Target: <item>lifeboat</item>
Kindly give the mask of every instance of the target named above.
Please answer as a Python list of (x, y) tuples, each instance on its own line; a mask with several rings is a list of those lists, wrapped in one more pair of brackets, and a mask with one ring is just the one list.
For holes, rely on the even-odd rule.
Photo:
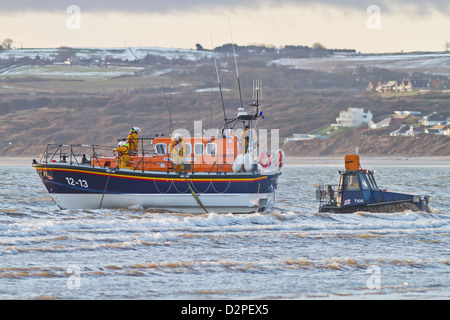
[[(130, 160), (125, 167), (119, 168), (117, 155), (112, 154), (113, 147), (96, 145), (48, 144), (39, 160), (33, 160), (33, 165), (47, 190), (58, 206), (63, 209), (83, 209), (126, 208), (134, 206), (180, 212), (197, 213), (213, 212), (240, 213), (260, 212), (266, 210), (273, 204), (278, 178), (281, 173), (281, 166), (262, 167), (259, 161), (257, 143), (252, 140), (246, 152), (241, 150), (239, 138), (233, 134), (235, 125), (240, 124), (254, 129), (253, 122), (262, 116), (256, 101), (256, 113), (250, 114), (240, 111), (237, 117), (232, 119), (225, 119), (224, 129), (216, 136), (182, 137), (185, 146), (184, 159), (184, 167), (175, 166), (168, 150), (172, 137), (138, 138), (138, 151), (130, 156)], [(279, 164), (285, 160), (280, 158)]]
[(374, 212), (383, 212), (387, 213), (396, 212), (401, 212), (406, 210), (431, 212), (429, 205), (430, 197), (425, 195), (415, 195), (393, 192), (378, 187), (374, 177), (374, 171), (365, 170), (361, 168), (359, 155), (345, 155), (345, 170), (339, 172), (340, 176), (338, 185), (319, 185), (316, 190), (316, 200), (320, 203), (319, 208), (319, 212), (345, 213), (351, 213), (359, 211)]

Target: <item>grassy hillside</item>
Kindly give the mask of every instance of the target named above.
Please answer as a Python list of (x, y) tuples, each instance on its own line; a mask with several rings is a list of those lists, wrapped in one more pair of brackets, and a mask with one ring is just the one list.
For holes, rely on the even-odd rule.
[[(169, 134), (168, 103), (171, 107), (174, 127), (192, 131), (194, 120), (202, 120), (204, 129), (211, 128), (211, 103), (212, 107), (212, 127), (221, 127), (223, 118), (222, 108), (213, 61), (209, 59), (194, 61), (174, 61), (156, 62), (150, 59), (148, 63), (141, 62), (119, 67), (72, 67), (64, 66), (6, 67), (7, 72), (0, 74), (0, 156), (38, 156), (47, 143), (85, 143), (115, 146), (117, 139), (125, 136), (131, 127), (137, 125), (142, 129), (141, 137), (152, 137), (156, 134)], [(248, 105), (252, 100), (252, 79), (263, 79), (263, 93), (261, 105), (266, 119), (258, 121), (259, 128), (280, 129), (280, 141), (294, 133), (307, 133), (335, 122), (339, 112), (349, 107), (363, 108), (373, 113), (375, 122), (397, 110), (409, 110), (422, 111), (424, 115), (435, 111), (450, 118), (450, 92), (438, 92), (388, 95), (373, 95), (365, 92), (364, 88), (375, 73), (388, 78), (405, 76), (404, 74), (387, 70), (364, 70), (360, 68), (351, 72), (344, 69), (331, 73), (310, 70), (296, 69), (271, 64), (262, 57), (252, 57), (238, 63), (243, 99), (247, 110), (252, 111)], [(387, 131), (373, 132), (359, 146), (361, 152), (381, 155), (390, 154), (450, 155), (449, 140), (441, 137), (419, 138), (413, 141), (401, 138), (389, 139)], [(342, 153), (349, 146), (353, 152), (355, 140), (360, 133), (337, 134), (332, 139), (290, 144), (284, 147), (289, 155), (322, 155)], [(234, 117), (240, 104), (233, 59), (221, 58), (221, 79), (227, 116)]]
[(402, 155), (415, 156), (449, 156), (450, 146), (450, 136), (424, 135), (420, 135), (416, 137), (397, 137), (373, 135), (367, 135), (365, 130), (357, 129), (353, 129), (343, 133), (337, 134), (330, 138), (325, 140), (295, 141), (284, 145), (283, 148), (288, 155), (295, 156), (310, 156), (337, 155), (351, 154), (355, 152), (357, 146), (359, 149), (359, 153), (363, 155), (380, 156), (398, 156)]
[[(123, 94), (52, 97), (52, 96), (19, 98), (15, 97), (3, 98), (0, 104), (0, 134), (3, 138), (0, 142), (1, 156), (36, 155), (41, 152), (46, 143), (84, 143), (108, 145), (114, 146), (118, 138), (124, 137), (132, 126), (136, 125), (142, 128), (141, 137), (152, 137), (156, 134), (168, 134), (169, 120), (166, 97), (163, 93), (145, 94)], [(342, 108), (349, 106), (363, 107), (372, 111), (376, 119), (381, 119), (395, 109), (424, 110), (435, 111), (443, 113), (448, 112), (448, 95), (425, 95), (403, 98), (384, 98), (350, 94), (346, 92), (336, 92), (330, 95), (313, 92), (304, 92), (295, 96), (291, 91), (282, 97), (280, 93), (266, 94), (263, 107), (265, 119), (260, 121), (258, 128), (279, 129), (281, 139), (296, 133), (308, 132), (332, 122)], [(387, 136), (388, 132), (371, 131), (368, 138), (359, 144), (360, 150), (372, 154), (405, 154), (450, 155), (449, 141), (438, 137), (422, 139), (394, 138)], [(192, 131), (194, 120), (202, 120), (204, 129), (210, 128), (211, 104), (211, 94), (185, 93), (170, 97), (175, 128), (185, 128)], [(348, 146), (353, 151), (356, 137), (365, 135), (359, 129), (351, 134), (342, 134), (326, 140), (317, 140), (303, 144), (295, 143), (285, 147), (288, 154), (297, 155), (335, 154), (341, 152)], [(223, 114), (220, 100), (213, 97), (213, 127), (221, 127)], [(228, 93), (225, 98), (233, 107), (239, 105), (239, 99), (228, 97), (232, 94)], [(229, 107), (226, 115), (235, 114), (236, 109)], [(364, 146), (370, 148), (367, 152)], [(414, 144), (414, 148), (407, 146)]]

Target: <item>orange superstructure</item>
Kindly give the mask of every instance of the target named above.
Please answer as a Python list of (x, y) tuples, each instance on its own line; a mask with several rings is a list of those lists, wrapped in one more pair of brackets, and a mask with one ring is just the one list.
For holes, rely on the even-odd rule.
[[(239, 152), (237, 139), (233, 134), (225, 138), (203, 138), (199, 137), (187, 138), (182, 138), (186, 147), (186, 154), (184, 155), (185, 171), (196, 172), (209, 172), (213, 171), (224, 172), (233, 172), (233, 164)], [(165, 171), (174, 170), (169, 153), (169, 146), (172, 140), (170, 137), (158, 137), (150, 140), (150, 145), (140, 148), (138, 155), (130, 155), (130, 161), (127, 168), (142, 171)], [(117, 167), (117, 158), (108, 156), (92, 158), (91, 166), (108, 167), (113, 168)], [(144, 150), (150, 148), (150, 150)]]

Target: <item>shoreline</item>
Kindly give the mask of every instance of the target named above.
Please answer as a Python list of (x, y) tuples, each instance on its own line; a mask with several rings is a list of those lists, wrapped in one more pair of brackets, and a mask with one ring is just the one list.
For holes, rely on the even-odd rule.
[[(400, 156), (363, 156), (360, 156), (361, 167), (368, 168), (375, 165), (409, 166), (431, 165), (450, 166), (450, 156), (425, 156), (421, 157), (415, 156), (410, 156), (412, 157), (402, 155)], [(344, 156), (325, 156), (323, 157), (286, 157), (286, 165), (324, 166), (345, 166), (344, 160)]]
[[(431, 166), (429, 165), (450, 166), (450, 156), (426, 156), (422, 157), (414, 156), (411, 157), (407, 156), (361, 156), (361, 166), (364, 168), (369, 168), (374, 165), (412, 166), (413, 165), (417, 166), (424, 165)], [(340, 166), (344, 167), (344, 156), (325, 156), (321, 157), (317, 157), (286, 157), (286, 161), (285, 165), (300, 166)], [(31, 157), (23, 157), (0, 157), (0, 165), (31, 165), (33, 159), (39, 160), (38, 158), (30, 156)]]

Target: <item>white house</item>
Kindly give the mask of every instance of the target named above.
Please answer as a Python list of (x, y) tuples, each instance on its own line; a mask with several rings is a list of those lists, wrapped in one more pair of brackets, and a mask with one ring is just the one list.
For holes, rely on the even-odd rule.
[(401, 92), (408, 91), (406, 92), (413, 91), (413, 89), (412, 82), (408, 79), (404, 79), (400, 81), (398, 81), (398, 85), (397, 90)]
[(402, 125), (400, 128), (390, 133), (390, 136), (415, 136), (421, 134), (427, 134), (428, 132), (427, 130), (421, 127), (416, 127), (412, 125)]
[(419, 111), (394, 111), (394, 117), (400, 118), (404, 118), (411, 115), (419, 115), (423, 114)]
[(366, 89), (366, 91), (371, 92), (382, 92), (382, 86), (381, 82), (377, 81), (370, 81)]
[(440, 115), (435, 112), (433, 112), (433, 113), (426, 116), (423, 116), (423, 118), (420, 122), (422, 125), (427, 126), (443, 125), (444, 126), (448, 124), (448, 119), (446, 119), (441, 115)]
[(331, 124), (331, 126), (338, 127), (356, 127), (360, 126), (365, 123), (372, 121), (373, 115), (369, 110), (366, 114), (363, 108), (349, 108), (345, 111), (341, 111), (338, 118), (336, 118), (336, 124)]
[(404, 125), (400, 125), (402, 126), (398, 129), (390, 133), (390, 136), (410, 136), (412, 132), (412, 128), (410, 126)]
[(391, 118), (386, 118), (377, 123), (372, 122), (374, 121), (369, 121), (368, 125), (370, 129), (377, 129), (390, 126)]
[(396, 81), (388, 81), (387, 83), (383, 84), (382, 85), (382, 92), (397, 92), (398, 90), (398, 82)]
[(287, 142), (296, 141), (311, 140), (317, 138), (325, 138), (327, 137), (317, 135), (309, 134), (293, 134), (293, 137), (291, 137), (285, 138), (284, 142), (287, 143)]

